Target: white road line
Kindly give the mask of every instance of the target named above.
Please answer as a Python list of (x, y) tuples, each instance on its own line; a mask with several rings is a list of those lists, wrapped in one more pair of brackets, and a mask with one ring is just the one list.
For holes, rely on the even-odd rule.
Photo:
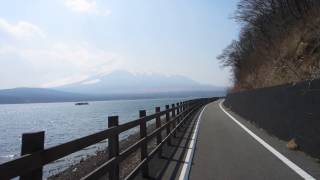
[(235, 118), (231, 115), (222, 107), (222, 103), (225, 101), (223, 100), (224, 101), (220, 101), (219, 106), (223, 112), (227, 115), (236, 123), (250, 135), (257, 141), (273, 154), (285, 164), (299, 175), (304, 179), (309, 180), (315, 180), (315, 178), (313, 177), (295, 164), (267, 143), (262, 139), (255, 134), (241, 123)]
[(203, 113), (207, 106), (207, 104), (202, 110), (197, 120), (196, 126), (192, 136), (192, 138), (189, 144), (189, 146), (186, 157), (185, 156), (184, 164), (181, 171), (179, 178), (179, 180), (187, 180), (189, 179), (189, 175), (191, 167), (192, 161), (194, 154), (195, 147), (198, 134), (199, 126), (200, 121)]

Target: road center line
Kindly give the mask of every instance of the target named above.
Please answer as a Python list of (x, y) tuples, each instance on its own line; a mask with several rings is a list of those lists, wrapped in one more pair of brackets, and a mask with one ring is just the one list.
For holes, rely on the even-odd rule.
[(222, 103), (225, 101), (223, 100), (224, 101), (220, 101), (219, 106), (222, 111), (227, 115), (237, 124), (243, 129), (257, 141), (273, 154), (285, 164), (290, 168), (304, 179), (309, 180), (314, 180), (316, 179), (295, 164), (283, 155), (270, 145), (265, 142), (264, 140), (259, 137), (246, 127), (230, 114), (222, 107)]
[(184, 162), (179, 178), (179, 180), (188, 180), (189, 178), (190, 171), (192, 163), (192, 159), (193, 159), (196, 142), (198, 134), (199, 128), (199, 124), (203, 113), (207, 106), (207, 104), (202, 110), (199, 116), (198, 115), (196, 126), (192, 136), (192, 140), (190, 141), (186, 157), (185, 158)]

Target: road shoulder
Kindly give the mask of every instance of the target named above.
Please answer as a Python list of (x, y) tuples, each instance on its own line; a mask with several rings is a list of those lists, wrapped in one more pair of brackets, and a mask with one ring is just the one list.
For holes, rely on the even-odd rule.
[(241, 123), (266, 142), (274, 148), (283, 155), (300, 167), (301, 167), (316, 179), (320, 179), (320, 165), (319, 160), (316, 159), (308, 155), (301, 151), (295, 151), (289, 150), (286, 146), (287, 142), (284, 141), (270, 134), (264, 130), (248, 120), (245, 119), (236, 113), (232, 111), (228, 108), (224, 106), (222, 103), (223, 108), (231, 115), (235, 118)]
[[(190, 179), (272, 179), (301, 179), (300, 176), (281, 161), (239, 126), (224, 112), (220, 108), (218, 102), (215, 102), (208, 105), (201, 122), (197, 145), (194, 159), (190, 175)], [(277, 141), (267, 134), (264, 134), (261, 138), (266, 140), (265, 136), (272, 141)], [(307, 162), (313, 164), (314, 172), (318, 172), (319, 166), (309, 161)], [(254, 132), (259, 131), (255, 126), (249, 124), (249, 128)], [(248, 121), (241, 119), (241, 123), (248, 125)], [(259, 137), (260, 135), (265, 132), (260, 132)], [(303, 169), (306, 166), (302, 165)], [(313, 176), (316, 173), (312, 173)]]

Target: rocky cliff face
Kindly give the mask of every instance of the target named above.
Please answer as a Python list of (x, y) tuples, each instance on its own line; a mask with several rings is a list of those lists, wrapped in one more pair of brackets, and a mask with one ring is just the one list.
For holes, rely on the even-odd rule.
[(258, 0), (240, 0), (236, 14), (236, 19), (241, 23), (242, 27), (240, 35), (238, 40), (232, 42), (232, 44), (226, 48), (219, 58), (225, 66), (231, 66), (234, 76), (234, 86), (233, 91), (245, 90), (278, 85), (288, 83), (294, 83), (305, 80), (315, 79), (320, 77), (320, 19), (319, 15), (320, 9), (320, 2), (316, 0), (286, 1), (284, 0), (266, 0), (262, 1)]

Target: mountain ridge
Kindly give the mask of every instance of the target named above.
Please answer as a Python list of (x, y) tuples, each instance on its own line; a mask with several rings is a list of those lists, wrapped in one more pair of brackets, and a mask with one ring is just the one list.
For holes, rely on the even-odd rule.
[(98, 77), (94, 77), (83, 81), (54, 88), (54, 89), (61, 90), (67, 92), (72, 92), (88, 94), (112, 94), (117, 93), (117, 94), (140, 93), (161, 93), (168, 92), (191, 91), (202, 91), (219, 90), (223, 90), (226, 88), (216, 86), (208, 85), (204, 85), (184, 76), (176, 75), (171, 76), (167, 76), (159, 74), (135, 74), (125, 71), (116, 71), (107, 75)]
[(30, 88), (26, 87), (0, 90), (0, 104), (34, 103), (66, 102), (91, 101), (116, 100), (159, 98), (172, 98), (199, 97), (220, 96), (224, 96), (225, 92), (225, 88), (207, 85), (203, 85), (193, 80), (183, 76), (169, 76), (150, 74), (152, 75), (138, 74), (135, 75), (125, 71), (117, 71), (108, 75), (97, 77), (93, 77), (83, 81), (59, 87), (51, 88)]

